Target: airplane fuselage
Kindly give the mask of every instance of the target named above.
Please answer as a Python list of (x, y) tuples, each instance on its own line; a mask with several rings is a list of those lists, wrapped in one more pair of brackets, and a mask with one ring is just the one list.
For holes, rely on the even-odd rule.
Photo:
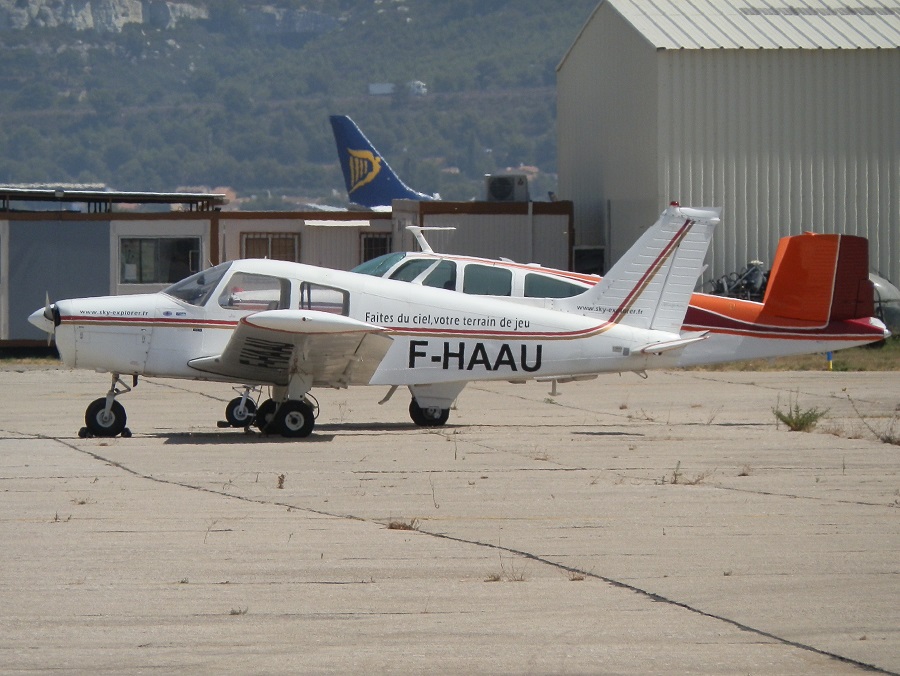
[[(683, 367), (814, 353), (823, 353), (867, 344), (885, 338), (884, 327), (871, 322), (868, 318), (819, 322), (788, 320), (767, 315), (763, 304), (759, 302), (700, 293), (693, 293), (682, 327), (682, 333), (706, 333), (705, 340), (687, 345), (669, 365)], [(506, 271), (509, 279), (505, 299), (526, 306), (553, 308), (556, 297), (527, 296), (530, 280), (542, 280), (531, 287), (564, 296), (582, 292), (600, 282), (600, 277), (509, 261), (427, 252), (384, 255), (384, 264), (372, 261), (359, 267), (368, 274), (403, 279), (406, 268), (416, 270), (416, 275), (407, 281), (416, 285), (425, 286), (451, 279), (452, 287), (464, 294), (469, 282), (469, 271), (473, 269), (478, 273), (486, 269)], [(452, 274), (438, 275), (440, 265), (452, 270)]]
[[(365, 325), (383, 327), (393, 342), (371, 379), (371, 384), (403, 385), (491, 379), (514, 380), (570, 374), (644, 369), (673, 364), (671, 359), (638, 351), (641, 346), (672, 338), (670, 333), (624, 327), (612, 321), (512, 303), (502, 299), (475, 297), (356, 274), (276, 261), (239, 261), (231, 264), (203, 303), (196, 304), (165, 293), (63, 300), (56, 303), (60, 322), (55, 331), (56, 343), (62, 359), (68, 366), (125, 374), (218, 380), (227, 379), (192, 368), (190, 360), (222, 353), (242, 318), (279, 309), (304, 309), (340, 314)], [(235, 305), (231, 302), (237, 274), (271, 279), (258, 294), (263, 298)], [(308, 304), (304, 295), (310, 287), (320, 294)]]

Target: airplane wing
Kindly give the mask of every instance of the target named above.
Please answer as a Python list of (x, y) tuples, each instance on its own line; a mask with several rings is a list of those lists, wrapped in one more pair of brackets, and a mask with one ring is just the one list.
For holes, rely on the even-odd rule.
[(273, 310), (255, 313), (242, 318), (222, 354), (190, 360), (189, 365), (195, 369), (242, 382), (287, 385), (292, 374), (303, 374), (317, 387), (346, 387), (352, 384), (367, 384), (393, 341), (382, 327), (328, 312), (308, 310)]

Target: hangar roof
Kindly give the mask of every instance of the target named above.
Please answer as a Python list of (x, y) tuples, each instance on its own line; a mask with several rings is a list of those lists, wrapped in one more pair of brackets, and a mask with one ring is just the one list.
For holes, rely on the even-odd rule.
[(659, 49), (857, 49), (900, 48), (900, 0), (602, 0), (595, 13), (605, 4), (613, 8), (654, 46)]

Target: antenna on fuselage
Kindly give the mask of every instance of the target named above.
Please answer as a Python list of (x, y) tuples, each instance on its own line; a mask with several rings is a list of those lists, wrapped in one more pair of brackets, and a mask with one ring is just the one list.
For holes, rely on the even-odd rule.
[(455, 230), (455, 226), (415, 226), (409, 225), (405, 228), (412, 233), (420, 247), (422, 252), (430, 254), (435, 253), (423, 234), (423, 231), (448, 230)]

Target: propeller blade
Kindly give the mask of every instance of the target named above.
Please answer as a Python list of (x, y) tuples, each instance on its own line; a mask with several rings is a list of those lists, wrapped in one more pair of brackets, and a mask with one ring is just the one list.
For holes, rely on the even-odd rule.
[(44, 317), (53, 324), (53, 331), (48, 332), (47, 345), (49, 346), (55, 337), (55, 329), (60, 323), (58, 310), (50, 303), (49, 292), (45, 292), (45, 306), (43, 314)]

